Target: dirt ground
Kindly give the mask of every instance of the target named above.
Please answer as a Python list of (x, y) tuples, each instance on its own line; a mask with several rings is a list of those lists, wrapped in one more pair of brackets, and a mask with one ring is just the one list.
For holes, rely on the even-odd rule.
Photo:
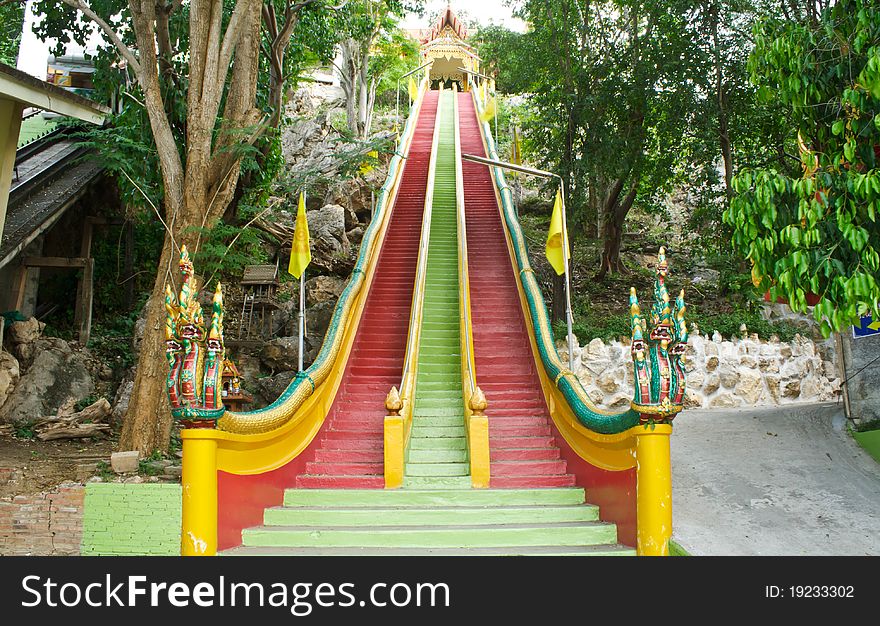
[(84, 481), (95, 474), (95, 465), (101, 461), (108, 462), (116, 442), (111, 438), (97, 439), (46, 441), (20, 439), (10, 436), (0, 436), (0, 497), (7, 497), (44, 491), (64, 482), (73, 481)]

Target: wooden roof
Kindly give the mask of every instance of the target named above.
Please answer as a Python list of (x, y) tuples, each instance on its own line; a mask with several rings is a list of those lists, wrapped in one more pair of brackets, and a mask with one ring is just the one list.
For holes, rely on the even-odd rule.
[(468, 32), (466, 27), (462, 21), (457, 17), (451, 6), (448, 6), (441, 14), (436, 24), (429, 30), (422, 40), (422, 44), (426, 44), (440, 36), (444, 29), (449, 27), (457, 37), (463, 40), (467, 38)]
[(240, 282), (241, 285), (257, 285), (278, 284), (278, 265), (252, 265), (245, 268), (242, 279)]
[(43, 81), (17, 69), (4, 64), (0, 63), (0, 99), (10, 99), (45, 110), (73, 117), (96, 124), (102, 124), (106, 116), (110, 111), (106, 106), (90, 100), (70, 91)]

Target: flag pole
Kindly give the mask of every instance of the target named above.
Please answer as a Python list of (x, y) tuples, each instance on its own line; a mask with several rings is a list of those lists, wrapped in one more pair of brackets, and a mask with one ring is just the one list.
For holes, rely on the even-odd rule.
[(303, 371), (304, 359), (304, 321), (305, 313), (304, 309), (305, 297), (304, 285), (305, 281), (305, 271), (304, 269), (300, 277), (300, 292), (299, 315), (299, 326), (298, 357), (298, 362), (299, 372)]
[(564, 180), (559, 174), (515, 164), (470, 154), (462, 154), (462, 159), (468, 161), (475, 162), (490, 166), (547, 178), (558, 178), (560, 182), (560, 193), (562, 201), (562, 225), (564, 237), (565, 277), (566, 317), (568, 335), (567, 340), (569, 355), (569, 370), (574, 371), (573, 347), (572, 330), (572, 316), (570, 294), (569, 254), (569, 245), (565, 204)]
[[(305, 309), (305, 275), (306, 269), (304, 266), (300, 278), (299, 326), (298, 333), (298, 368), (301, 373), (304, 369), (304, 359)], [(302, 204), (306, 205), (306, 190), (302, 189)]]
[(569, 370), (574, 373), (573, 341), (572, 324), (572, 317), (570, 293), (570, 276), (569, 271), (570, 263), (569, 259), (570, 249), (568, 237), (566, 214), (565, 193), (563, 180), (560, 175), (560, 188), (562, 203), (562, 218), (563, 236), (564, 240), (563, 245), (563, 254), (565, 262), (565, 284), (566, 306), (567, 338), (568, 352)]

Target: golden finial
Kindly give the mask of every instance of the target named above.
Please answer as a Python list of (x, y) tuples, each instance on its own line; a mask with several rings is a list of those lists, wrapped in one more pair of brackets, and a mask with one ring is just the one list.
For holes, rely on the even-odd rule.
[(474, 416), (481, 417), (485, 415), (484, 411), (488, 408), (488, 403), (486, 398), (480, 387), (475, 387), (474, 393), (471, 395), (469, 404)]
[(397, 388), (394, 385), (389, 392), (385, 400), (385, 407), (391, 416), (398, 416), (403, 405)]

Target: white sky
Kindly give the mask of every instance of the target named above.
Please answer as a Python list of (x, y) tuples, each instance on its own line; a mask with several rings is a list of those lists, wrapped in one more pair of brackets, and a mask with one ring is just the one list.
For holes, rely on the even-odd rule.
[[(521, 32), (526, 31), (526, 24), (520, 19), (513, 17), (511, 8), (507, 6), (503, 0), (453, 0), (451, 3), (453, 10), (462, 10), (479, 23), (485, 25), (491, 22), (502, 24), (508, 28)], [(411, 14), (404, 19), (401, 25), (405, 28), (427, 28), (433, 25), (428, 23), (428, 16), (437, 13), (448, 5), (447, 0), (428, 0), (425, 4), (425, 17), (420, 17), (416, 14)]]
[[(33, 34), (31, 26), (34, 21), (34, 16), (32, 10), (32, 0), (27, 3), (22, 38), (17, 65), (18, 69), (38, 78), (46, 80), (47, 62), (51, 45), (54, 45), (54, 40), (50, 40), (45, 43), (41, 41)], [(74, 55), (81, 55), (84, 51), (82, 47), (75, 43), (70, 43), (67, 47), (67, 54)], [(91, 40), (88, 47), (90, 52), (96, 51), (100, 38), (96, 35)]]

